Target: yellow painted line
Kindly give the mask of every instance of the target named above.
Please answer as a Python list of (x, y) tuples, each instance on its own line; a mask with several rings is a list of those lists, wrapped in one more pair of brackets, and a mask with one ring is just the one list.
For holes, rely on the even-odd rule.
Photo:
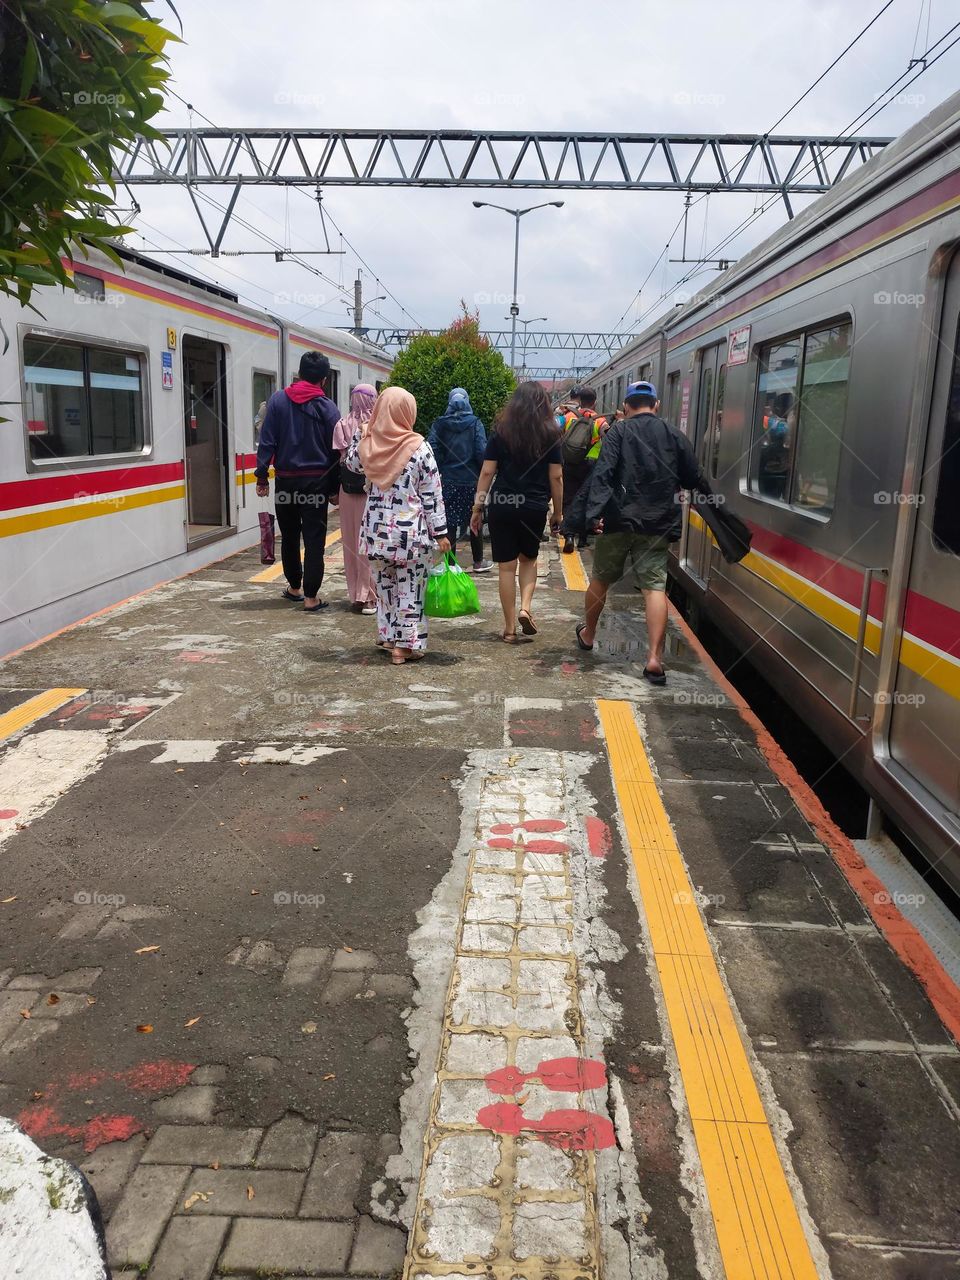
[[(277, 581), (283, 574), (283, 568), (282, 563), (279, 559), (275, 564), (269, 566), (252, 576), (248, 581), (254, 583), (267, 583)], [(338, 529), (328, 533), (325, 544), (325, 550), (330, 551), (341, 539), (341, 531)]]
[(160, 489), (122, 494), (101, 498), (93, 498), (65, 506), (0, 519), (0, 538), (119, 512), (166, 502), (184, 497), (186, 491), (182, 482)]
[[(578, 550), (566, 555), (560, 550), (560, 560), (565, 581), (565, 585), (568, 590), (582, 592), (586, 591), (588, 583), (582, 560)], [(560, 544), (562, 548), (562, 539)]]
[(27, 700), (0, 716), (0, 740), (6, 739), (66, 703), (87, 692), (85, 688), (52, 688)]
[(742, 1039), (697, 904), (694, 888), (682, 859), (629, 702), (597, 700), (612, 773), (651, 938), (656, 967), (678, 1059), (723, 1264), (729, 1280), (816, 1280), (817, 1272), (763, 1106)]

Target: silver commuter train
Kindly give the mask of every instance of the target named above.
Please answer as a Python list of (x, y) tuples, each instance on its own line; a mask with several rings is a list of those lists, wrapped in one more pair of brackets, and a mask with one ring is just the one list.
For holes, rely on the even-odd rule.
[(243, 305), (230, 292), (118, 246), (124, 270), (98, 252), (69, 264), (77, 291), (46, 288), (35, 291), (33, 312), (0, 297), (0, 320), (10, 342), (0, 361), (0, 460), (0, 653), (6, 654), (132, 594), (253, 544), (259, 534), (253, 470), (260, 409), (270, 394), (294, 375), (303, 350), (320, 349), (331, 359), (330, 395), (343, 408), (354, 384), (388, 379), (392, 358), (380, 349), (338, 329), (307, 329)]
[(626, 382), (649, 376), (658, 381), (665, 415), (689, 435), (715, 488), (753, 531), (752, 551), (742, 564), (726, 565), (695, 510), (687, 506), (681, 542), (671, 551), (671, 573), (693, 609), (709, 617), (783, 695), (954, 888), (960, 888), (960, 300), (960, 93), (956, 95), (714, 281), (710, 294), (693, 299), (650, 328), (591, 376), (607, 412), (620, 403)]

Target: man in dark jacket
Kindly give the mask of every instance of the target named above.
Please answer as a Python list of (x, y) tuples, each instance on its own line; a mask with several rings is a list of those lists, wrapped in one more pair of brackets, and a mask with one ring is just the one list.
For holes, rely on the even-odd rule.
[(693, 448), (684, 434), (657, 416), (659, 403), (654, 385), (641, 381), (627, 387), (624, 419), (613, 424), (606, 433), (592, 479), (586, 511), (587, 529), (603, 526), (594, 551), (592, 577), (585, 596), (586, 620), (576, 627), (578, 646), (591, 650), (609, 587), (622, 578), (627, 563), (632, 560), (636, 583), (643, 590), (648, 637), (648, 653), (643, 675), (655, 686), (666, 682), (662, 659), (667, 620), (667, 547), (681, 536), (680, 490), (701, 488), (704, 483)]
[[(256, 470), (257, 494), (261, 497), (269, 496), (269, 466), (274, 466), (276, 515), (281, 537), (281, 558), (288, 585), (284, 598), (303, 603), (305, 611), (316, 612), (327, 606), (318, 597), (324, 574), (324, 558), (329, 502), (339, 488), (339, 452), (332, 447), (333, 432), (341, 414), (324, 390), (330, 371), (329, 359), (318, 351), (308, 351), (301, 357), (298, 378), (289, 387), (274, 394), (268, 402), (258, 445)], [(304, 542), (304, 560), (301, 564), (300, 538)]]

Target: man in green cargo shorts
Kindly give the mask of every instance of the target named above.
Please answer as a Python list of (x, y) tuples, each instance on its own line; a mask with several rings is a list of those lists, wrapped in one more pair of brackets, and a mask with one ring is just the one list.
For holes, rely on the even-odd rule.
[(605, 436), (592, 481), (586, 512), (587, 529), (603, 528), (595, 546), (592, 575), (585, 597), (585, 620), (575, 627), (578, 647), (591, 650), (609, 587), (622, 578), (628, 563), (632, 563), (636, 586), (643, 591), (648, 635), (648, 653), (642, 676), (655, 686), (667, 683), (662, 658), (667, 622), (667, 549), (681, 533), (680, 490), (701, 488), (705, 483), (689, 440), (679, 430), (659, 418), (656, 388), (650, 382), (637, 382), (627, 387), (624, 419), (612, 425)]

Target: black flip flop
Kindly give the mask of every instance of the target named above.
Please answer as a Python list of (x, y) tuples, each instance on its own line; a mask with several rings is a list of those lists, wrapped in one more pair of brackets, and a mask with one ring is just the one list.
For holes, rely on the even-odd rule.
[(652, 685), (660, 687), (666, 684), (667, 680), (665, 671), (655, 672), (650, 671), (647, 667), (644, 667), (642, 674), (644, 678)]
[(317, 605), (313, 606), (308, 606), (304, 605), (304, 612), (313, 613), (319, 612), (321, 610), (329, 607), (329, 602), (325, 601), (319, 601)]
[(592, 651), (595, 645), (586, 643), (582, 640), (581, 633), (584, 628), (585, 630), (586, 623), (582, 622), (576, 625), (575, 631), (577, 643), (579, 648), (584, 651)]
[(282, 593), (282, 597), (293, 602), (302, 603), (304, 598), (302, 595), (295, 595), (287, 588)]

